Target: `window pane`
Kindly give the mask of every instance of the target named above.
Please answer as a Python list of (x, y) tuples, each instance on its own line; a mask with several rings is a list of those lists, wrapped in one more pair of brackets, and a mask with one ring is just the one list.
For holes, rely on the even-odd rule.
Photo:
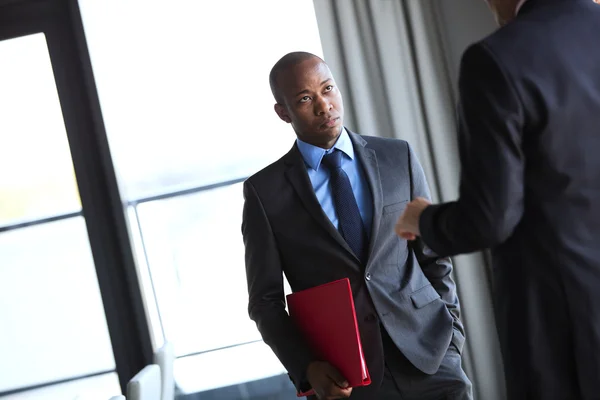
[[(268, 78), (271, 67), (286, 52), (301, 50), (323, 55), (312, 0), (211, 1), (175, 0), (167, 4), (134, 0), (128, 2), (79, 0), (111, 151), (124, 196), (130, 203), (130, 227), (141, 230), (136, 245), (139, 266), (144, 269), (148, 260), (148, 271), (141, 270), (144, 296), (155, 296), (159, 317), (150, 320), (161, 325), (162, 332), (153, 325), (154, 334), (173, 342), (178, 356), (201, 353), (178, 360), (178, 383), (184, 384), (186, 371), (203, 384), (191, 390), (220, 390), (250, 382), (271, 385), (285, 370), (260, 337), (247, 312), (247, 296), (241, 228), (243, 198), (240, 185), (148, 202), (145, 197), (161, 194), (170, 195), (177, 191), (246, 177), (279, 158), (291, 148), (295, 137), (290, 126), (279, 120), (274, 111)], [(198, 379), (198, 371), (211, 365), (211, 379)], [(266, 364), (255, 365), (243, 352), (250, 350)], [(239, 372), (232, 371), (228, 361), (232, 354), (237, 355)]]
[(0, 352), (2, 359), (0, 366), (0, 392), (114, 369), (115, 365), (95, 271), (83, 217), (69, 219), (0, 233), (0, 320), (2, 324), (0, 331)]
[(243, 202), (242, 185), (238, 184), (193, 194), (138, 205), (138, 213), (148, 256), (148, 260), (157, 296), (166, 338), (174, 342), (177, 354), (181, 356), (193, 353), (204, 352), (200, 355), (179, 359), (176, 374), (178, 384), (184, 392), (204, 391), (262, 379), (285, 373), (284, 369), (272, 352), (262, 341), (254, 323), (249, 319), (247, 311), (247, 288), (244, 265), (244, 251), (241, 233), (241, 219)]
[(38, 34), (0, 42), (0, 64), (2, 72), (0, 78), (0, 172), (0, 226), (67, 213), (80, 210), (80, 204), (61, 110), (44, 35)]
[(322, 54), (312, 0), (269, 0), (253, 1), (243, 0), (213, 1), (177, 0), (166, 3), (137, 0), (128, 1), (108, 0), (104, 1), (80, 0), (82, 15), (112, 154), (125, 194), (128, 199), (247, 176), (281, 156), (293, 143), (293, 130), (276, 116), (268, 82), (269, 69), (285, 53), (298, 50)]
[(121, 393), (117, 372), (113, 372), (92, 377), (54, 385), (1, 397), (4, 400), (37, 400), (41, 399), (46, 400), (106, 400)]
[[(81, 207), (60, 106), (44, 34), (37, 34), (0, 42), (0, 109), (3, 113), (0, 122), (0, 206), (0, 238), (0, 355), (0, 393), (107, 371), (114, 371), (115, 364), (84, 219), (77, 217), (42, 224), (35, 220), (79, 211)], [(17, 229), (11, 225), (26, 221), (31, 223), (30, 227)], [(22, 392), (19, 396), (29, 396), (35, 392)], [(90, 380), (79, 382), (80, 387)]]
[[(182, 393), (204, 393), (198, 397), (203, 400), (214, 399), (266, 399), (295, 399), (295, 390), (283, 367), (269, 347), (262, 342), (258, 342), (183, 358), (176, 360), (174, 371), (177, 383)], [(241, 396), (248, 393), (248, 397)], [(244, 384), (251, 381), (250, 385)]]
[(179, 355), (216, 349), (261, 339), (254, 323), (249, 319), (247, 311), (247, 286), (245, 276), (243, 243), (241, 235), (241, 220), (243, 201), (241, 183), (196, 194), (141, 204), (137, 207), (152, 276), (157, 296), (166, 337), (174, 342)]

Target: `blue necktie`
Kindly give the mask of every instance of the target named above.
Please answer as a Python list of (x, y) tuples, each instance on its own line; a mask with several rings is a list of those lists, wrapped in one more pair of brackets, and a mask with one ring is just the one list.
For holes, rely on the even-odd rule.
[(366, 259), (366, 236), (364, 226), (356, 200), (354, 196), (349, 178), (341, 166), (342, 156), (342, 152), (336, 149), (331, 153), (325, 155), (322, 162), (331, 171), (330, 182), (334, 204), (337, 212), (339, 225), (338, 229), (345, 240), (354, 253), (361, 262), (365, 263)]

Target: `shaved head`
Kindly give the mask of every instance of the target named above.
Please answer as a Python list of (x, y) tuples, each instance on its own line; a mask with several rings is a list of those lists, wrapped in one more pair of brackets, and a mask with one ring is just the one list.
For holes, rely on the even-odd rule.
[(305, 52), (295, 52), (284, 55), (273, 67), (270, 74), (270, 86), (276, 101), (274, 110), (282, 121), (291, 124), (299, 139), (312, 145), (327, 149), (332, 147), (342, 130), (344, 110), (342, 97), (330, 70), (326, 63), (319, 57), (313, 54)]
[(326, 64), (321, 58), (311, 53), (305, 52), (293, 52), (285, 55), (272, 67), (269, 77), (269, 81), (272, 93), (277, 103), (283, 103), (279, 82), (278, 80), (282, 74), (291, 68), (305, 61), (313, 59), (319, 60), (321, 63)]

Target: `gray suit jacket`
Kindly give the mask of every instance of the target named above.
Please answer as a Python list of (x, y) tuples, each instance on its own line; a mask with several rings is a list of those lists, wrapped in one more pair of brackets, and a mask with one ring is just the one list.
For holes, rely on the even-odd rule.
[(367, 265), (361, 264), (322, 210), (311, 185), (303, 158), (295, 145), (288, 154), (248, 179), (244, 186), (245, 200), (242, 229), (246, 252), (245, 258), (249, 295), (249, 315), (255, 322), (265, 342), (271, 347), (290, 375), (297, 388), (305, 389), (307, 384), (305, 374), (308, 364), (316, 359), (293, 324), (285, 309), (283, 273), (294, 292), (346, 277), (351, 281), (359, 327), (367, 363), (373, 382), (370, 387), (355, 389), (352, 398), (369, 398), (379, 386), (382, 379), (384, 358), (381, 339), (380, 324), (385, 328), (401, 352), (419, 369), (429, 375), (436, 372), (451, 341), (461, 350), (464, 340), (463, 328), (459, 320), (459, 303), (451, 276), (452, 266), (449, 259), (427, 258), (422, 252), (418, 242), (408, 243), (393, 232), (395, 224), (408, 201), (416, 197), (430, 197), (423, 170), (407, 142), (393, 139), (360, 136), (350, 132), (356, 155), (364, 171), (372, 194), (374, 210)]

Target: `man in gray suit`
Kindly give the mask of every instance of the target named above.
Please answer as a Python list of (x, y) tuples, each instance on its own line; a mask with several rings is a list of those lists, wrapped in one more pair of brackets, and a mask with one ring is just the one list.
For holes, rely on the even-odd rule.
[[(450, 259), (426, 256), (418, 242), (408, 243), (394, 235), (394, 225), (409, 200), (419, 197), (430, 197), (423, 170), (406, 141), (357, 135), (344, 128), (342, 98), (328, 67), (320, 58), (308, 53), (289, 53), (276, 63), (270, 75), (271, 87), (276, 100), (275, 111), (282, 120), (291, 124), (297, 135), (297, 141), (287, 155), (245, 181), (244, 189), (245, 200), (242, 229), (246, 252), (246, 267), (249, 295), (249, 312), (264, 340), (272, 349), (287, 370), (298, 391), (314, 388), (319, 398), (388, 399), (471, 399), (471, 384), (462, 369), (460, 352), (465, 341)], [(350, 279), (366, 361), (373, 382), (370, 386), (351, 389), (333, 366), (315, 357), (293, 324), (285, 309), (283, 273), (295, 292), (346, 277)]]

